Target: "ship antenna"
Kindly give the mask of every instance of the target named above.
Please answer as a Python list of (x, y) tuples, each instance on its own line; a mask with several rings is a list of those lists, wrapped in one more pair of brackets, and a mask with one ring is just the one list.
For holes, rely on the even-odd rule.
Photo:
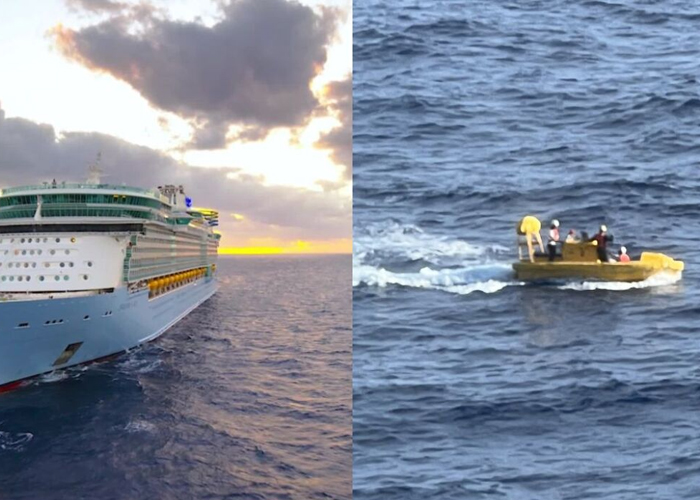
[(103, 172), (99, 165), (101, 160), (101, 152), (98, 152), (96, 160), (93, 164), (89, 166), (87, 184), (97, 185), (100, 184), (101, 176)]

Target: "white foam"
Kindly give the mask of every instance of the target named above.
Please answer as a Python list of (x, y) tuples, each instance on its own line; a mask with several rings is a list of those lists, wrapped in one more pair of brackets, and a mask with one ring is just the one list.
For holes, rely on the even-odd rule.
[(156, 359), (143, 359), (136, 356), (127, 356), (129, 357), (124, 357), (120, 364), (121, 368), (131, 373), (144, 374), (153, 372), (162, 365), (162, 360), (158, 358)]
[(13, 433), (0, 431), (0, 450), (4, 450), (21, 451), (25, 445), (35, 437), (30, 433)]
[(624, 291), (634, 289), (639, 289), (672, 285), (681, 279), (680, 274), (660, 273), (645, 279), (647, 280), (636, 282), (586, 282), (570, 283), (558, 287), (559, 289), (568, 290), (584, 291), (597, 290)]
[(42, 383), (52, 383), (62, 381), (70, 378), (70, 373), (66, 370), (58, 370), (60, 371), (55, 371), (42, 375), (38, 378), (37, 382)]
[(440, 290), (451, 293), (466, 295), (477, 291), (485, 293), (495, 293), (510, 285), (519, 285), (520, 283), (511, 281), (512, 271), (510, 265), (500, 264), (480, 264), (471, 266), (452, 269), (433, 269), (428, 267), (422, 268), (418, 273), (397, 273), (381, 268), (365, 265), (356, 266), (353, 270), (353, 286), (363, 285), (382, 287), (389, 285), (398, 285), (407, 287)]
[(156, 428), (155, 424), (147, 421), (139, 420), (131, 420), (125, 427), (125, 431), (130, 433), (145, 432), (153, 432)]
[(433, 264), (438, 264), (445, 258), (458, 258), (473, 260), (488, 252), (499, 253), (507, 252), (509, 250), (501, 245), (481, 246), (473, 245), (465, 241), (445, 236), (431, 235), (414, 225), (407, 224), (387, 223), (389, 224), (371, 226), (365, 229), (362, 234), (355, 233), (353, 243), (354, 254), (361, 263), (373, 254), (380, 253), (390, 257), (414, 260), (424, 260)]
[[(392, 222), (382, 225), (370, 226), (354, 237), (353, 270), (353, 286), (363, 285), (382, 287), (394, 285), (416, 288), (441, 290), (446, 292), (464, 295), (475, 292), (494, 293), (510, 285), (519, 284), (512, 281), (513, 274), (510, 264), (492, 262), (493, 255), (508, 252), (507, 248), (498, 245), (480, 246), (446, 236), (428, 234), (413, 224), (403, 225)], [(426, 261), (432, 265), (417, 272), (395, 272), (385, 269), (399, 263), (404, 264), (408, 261)]]

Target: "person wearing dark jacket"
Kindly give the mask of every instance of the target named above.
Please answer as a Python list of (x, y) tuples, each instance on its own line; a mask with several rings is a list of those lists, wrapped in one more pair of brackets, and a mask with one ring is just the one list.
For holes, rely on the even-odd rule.
[(607, 243), (614, 241), (612, 235), (608, 234), (606, 225), (602, 224), (600, 228), (599, 232), (592, 237), (590, 241), (597, 241), (597, 252), (599, 260), (604, 263), (609, 262), (609, 257), (607, 251)]
[(557, 245), (560, 244), (559, 227), (559, 220), (554, 219), (551, 224), (549, 234), (548, 245), (548, 258), (549, 262), (553, 262), (556, 257)]

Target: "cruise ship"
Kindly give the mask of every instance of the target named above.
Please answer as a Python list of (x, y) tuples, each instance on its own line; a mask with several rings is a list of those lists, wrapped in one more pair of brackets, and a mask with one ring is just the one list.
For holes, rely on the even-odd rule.
[(216, 292), (216, 260), (220, 236), (216, 229), (219, 214), (214, 210), (194, 209), (182, 186), (168, 185), (145, 189), (101, 183), (99, 169), (92, 169), (87, 182), (71, 184), (53, 181), (38, 185), (0, 189), (0, 393), (13, 389), (35, 376), (112, 356), (157, 338)]

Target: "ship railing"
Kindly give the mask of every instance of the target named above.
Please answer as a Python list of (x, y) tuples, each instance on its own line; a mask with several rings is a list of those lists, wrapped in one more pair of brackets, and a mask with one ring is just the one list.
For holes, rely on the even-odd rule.
[(164, 198), (166, 203), (168, 202), (167, 198), (163, 197), (160, 192), (149, 189), (127, 186), (108, 184), (69, 183), (47, 183), (47, 184), (19, 186), (0, 189), (0, 196), (4, 196), (21, 192), (52, 189), (91, 189), (112, 190), (122, 192), (126, 192), (142, 194), (146, 194), (158, 199)]

